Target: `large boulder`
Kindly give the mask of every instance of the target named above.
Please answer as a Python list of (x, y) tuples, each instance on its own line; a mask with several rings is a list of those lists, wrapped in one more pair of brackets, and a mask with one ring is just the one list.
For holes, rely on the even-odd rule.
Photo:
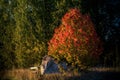
[(60, 68), (61, 67), (65, 70), (67, 70), (67, 66), (65, 62), (62, 62), (58, 64), (59, 63), (55, 62), (54, 58), (51, 57), (51, 56), (45, 55), (47, 56), (44, 56), (40, 67), (42, 76), (43, 74), (54, 73), (59, 73), (60, 71), (59, 67)]

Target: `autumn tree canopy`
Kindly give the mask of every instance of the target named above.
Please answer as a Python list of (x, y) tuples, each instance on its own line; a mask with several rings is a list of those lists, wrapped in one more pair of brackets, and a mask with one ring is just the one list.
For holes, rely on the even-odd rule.
[(87, 14), (81, 14), (81, 13), (78, 9), (74, 8), (75, 9), (70, 9), (62, 18), (62, 22), (60, 26), (59, 27), (55, 29), (55, 32), (52, 38), (49, 42), (48, 50), (48, 54), (54, 57), (59, 61), (64, 60), (68, 62), (68, 64), (79, 67), (87, 65), (90, 65), (97, 61), (98, 58), (99, 60), (99, 56), (102, 52), (102, 43), (96, 32), (94, 28), (94, 26), (91, 20), (89, 15)]

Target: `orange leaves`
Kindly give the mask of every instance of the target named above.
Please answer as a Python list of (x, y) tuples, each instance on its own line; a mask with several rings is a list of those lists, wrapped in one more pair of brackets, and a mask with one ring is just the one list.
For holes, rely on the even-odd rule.
[(82, 33), (82, 29), (78, 29), (79, 32)]
[[(65, 61), (73, 61), (70, 63), (74, 63), (76, 65), (82, 65), (78, 63), (80, 63), (84, 60), (85, 60), (85, 58), (83, 58), (87, 55), (88, 56), (92, 56), (98, 58), (102, 51), (102, 45), (100, 40), (94, 28), (94, 26), (88, 14), (82, 15), (79, 10), (75, 8), (76, 9), (70, 9), (70, 11), (65, 14), (62, 19), (62, 25), (60, 25), (57, 29), (56, 27), (55, 32), (53, 36), (53, 37), (48, 44), (49, 44), (48, 49), (48, 54), (55, 56), (56, 56), (56, 54), (60, 56), (63, 56), (61, 57), (67, 60)], [(76, 63), (72, 60), (76, 59), (78, 62)], [(90, 60), (88, 59), (86, 59), (86, 60)], [(88, 58), (90, 57), (86, 57)]]
[[(64, 17), (62, 18), (62, 23), (63, 23), (63, 25), (67, 26), (67, 25), (71, 25), (71, 22), (72, 24), (75, 24), (78, 20), (80, 18), (81, 14), (78, 9), (75, 8), (75, 9), (70, 9), (70, 11), (64, 15)], [(70, 23), (70, 24), (69, 24)]]

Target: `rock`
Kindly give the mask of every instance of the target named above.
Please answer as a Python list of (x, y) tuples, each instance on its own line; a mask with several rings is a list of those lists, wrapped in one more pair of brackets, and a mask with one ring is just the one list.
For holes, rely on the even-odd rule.
[(66, 62), (60, 62), (59, 66), (60, 64), (60, 68), (61, 67), (66, 71), (68, 67), (67, 68)]
[(43, 74), (54, 73), (59, 73), (60, 72), (59, 67), (60, 66), (65, 70), (67, 70), (67, 67), (65, 62), (61, 62), (60, 64), (57, 64), (54, 59), (54, 58), (51, 57), (47, 55), (45, 56), (44, 56), (40, 67), (42, 76)]

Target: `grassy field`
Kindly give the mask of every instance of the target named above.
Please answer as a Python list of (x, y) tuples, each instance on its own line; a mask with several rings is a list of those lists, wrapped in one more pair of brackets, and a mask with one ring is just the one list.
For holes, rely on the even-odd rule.
[[(38, 80), (36, 73), (31, 72), (29, 69), (15, 69), (15, 70), (8, 70), (8, 71), (4, 71), (4, 73), (2, 71), (1, 74), (2, 76), (0, 76), (1, 77), (1, 80)], [(4, 74), (4, 75), (3, 75)]]
[(28, 69), (20, 69), (10, 70), (2, 72), (0, 72), (0, 80), (120, 80), (120, 69), (118, 68), (90, 68), (84, 71), (78, 72), (80, 73), (73, 71), (62, 73), (61, 74), (59, 73), (50, 74), (40, 75), (39, 72), (35, 72), (31, 71)]

